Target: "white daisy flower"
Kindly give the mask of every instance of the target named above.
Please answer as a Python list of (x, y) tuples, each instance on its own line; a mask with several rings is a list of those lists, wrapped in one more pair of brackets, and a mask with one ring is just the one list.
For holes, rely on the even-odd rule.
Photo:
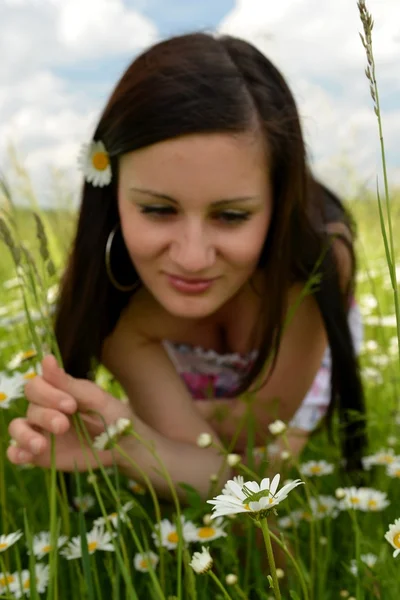
[(134, 560), (133, 562), (135, 569), (141, 572), (149, 572), (149, 566), (152, 566), (154, 570), (159, 561), (158, 555), (151, 551), (147, 551), (149, 552), (135, 554)]
[(97, 187), (102, 187), (106, 186), (111, 182), (112, 176), (110, 161), (109, 155), (102, 141), (93, 141), (89, 144), (85, 144), (82, 148), (81, 152), (78, 158), (78, 162), (86, 181)]
[(225, 488), (228, 486), (232, 493), (230, 494), (224, 493), (206, 502), (213, 505), (213, 518), (230, 514), (243, 513), (249, 513), (258, 518), (262, 518), (268, 514), (270, 510), (282, 502), (295, 487), (304, 483), (298, 479), (277, 491), (281, 475), (277, 474), (270, 483), (270, 478), (264, 478), (259, 485), (256, 481), (247, 481), (241, 486), (231, 480), (226, 484)]
[(386, 473), (389, 477), (396, 478), (400, 478), (400, 460), (387, 465)]
[(304, 475), (309, 477), (316, 476), (321, 476), (331, 474), (334, 470), (334, 465), (324, 460), (317, 461), (311, 460), (300, 465), (300, 472)]
[[(116, 533), (111, 534), (110, 532), (105, 531), (103, 527), (94, 526), (92, 530), (87, 533), (86, 537), (89, 555), (99, 551), (114, 551), (114, 547), (112, 540), (116, 535)], [(81, 536), (77, 536), (72, 538), (70, 542), (60, 552), (67, 560), (81, 558), (82, 554)]]
[[(160, 536), (161, 538), (161, 546), (171, 550), (175, 550), (179, 542), (179, 534), (176, 525), (166, 518), (155, 525), (155, 532), (151, 533), (157, 547), (160, 547)], [(193, 522), (187, 521), (183, 515), (181, 515), (181, 523), (183, 540), (183, 544), (190, 543), (195, 535), (196, 527)]]
[(84, 513), (88, 512), (95, 504), (95, 497), (89, 494), (86, 494), (80, 497), (73, 497), (73, 502), (76, 508), (80, 510)]
[[(52, 549), (51, 540), (51, 533), (48, 531), (43, 531), (33, 536), (32, 544), (33, 548), (33, 554), (39, 559), (50, 553)], [(68, 538), (67, 536), (59, 536), (57, 539), (57, 548), (60, 548), (67, 542)]]
[[(231, 495), (235, 495), (236, 488), (236, 485), (240, 487), (240, 488), (243, 486), (244, 482), (244, 477), (240, 475), (236, 476), (234, 476), (232, 480), (228, 480), (221, 492), (222, 494)], [(232, 482), (235, 486), (231, 486)]]
[(23, 535), (22, 531), (18, 530), (17, 531), (6, 535), (5, 534), (1, 535), (0, 536), (0, 552), (4, 552), (17, 542)]
[(288, 529), (296, 527), (301, 520), (304, 511), (300, 510), (295, 510), (297, 511), (293, 511), (288, 515), (278, 519), (277, 521), (279, 528), (284, 529)]
[(129, 490), (133, 493), (142, 495), (146, 493), (146, 488), (135, 480), (133, 479), (129, 479), (127, 483)]
[(332, 496), (324, 495), (320, 495), (316, 498), (314, 497), (310, 498), (310, 503), (312, 515), (316, 518), (319, 519), (326, 517), (336, 518), (339, 513), (337, 500)]
[(236, 574), (231, 573), (227, 575), (226, 574), (225, 581), (228, 586), (236, 585), (238, 581), (238, 578)]
[(10, 407), (11, 403), (22, 396), (23, 396), (23, 381), (20, 374), (12, 375), (14, 376), (9, 377), (2, 372), (0, 375), (0, 408), (6, 409)]
[(386, 449), (382, 449), (375, 453), (362, 458), (363, 467), (367, 470), (374, 465), (388, 465), (396, 461), (396, 460), (400, 460), (400, 456), (396, 456), (393, 448)]
[[(48, 585), (50, 574), (49, 565), (45, 565), (41, 563), (36, 563), (34, 568), (35, 570), (35, 578), (36, 590), (39, 594), (43, 594), (46, 590)], [(20, 573), (21, 581), (20, 583), (17, 572), (15, 575), (18, 583), (13, 591), (14, 596), (17, 598), (23, 597), (23, 595), (30, 596), (31, 586), (31, 581), (30, 570), (24, 569)]]
[(192, 568), (197, 574), (203, 574), (210, 570), (213, 564), (213, 560), (207, 548), (202, 546), (201, 552), (196, 552), (193, 554), (191, 562), (189, 564)]
[(360, 506), (360, 510), (367, 512), (371, 512), (383, 510), (385, 508), (390, 505), (390, 503), (387, 498), (387, 494), (384, 492), (370, 488), (363, 488), (364, 494)]
[(129, 419), (125, 418), (120, 418), (114, 423), (108, 425), (107, 429), (95, 438), (92, 446), (98, 450), (106, 450), (112, 448), (115, 443), (118, 442), (119, 438), (128, 435), (132, 432), (132, 423)]
[(365, 504), (367, 495), (364, 488), (358, 488), (354, 487), (340, 488), (340, 497), (341, 499), (338, 505), (340, 510), (347, 510), (351, 508), (355, 510), (361, 510), (361, 506)]
[(0, 572), (0, 595), (7, 594), (8, 589), (12, 593), (19, 587), (18, 574), (17, 572), (12, 574), (9, 572)]
[(278, 419), (268, 425), (269, 430), (272, 435), (276, 436), (280, 435), (286, 431), (287, 427), (285, 423), (281, 420)]
[[(204, 526), (194, 528), (192, 540), (190, 541), (197, 542), (202, 542), (211, 541), (222, 537), (226, 537), (227, 535), (224, 529), (225, 523), (223, 518), (219, 518), (212, 524), (209, 522), (205, 523)], [(206, 521), (211, 521), (213, 515), (209, 515)]]
[(395, 549), (393, 553), (393, 557), (397, 557), (400, 552), (400, 518), (397, 518), (394, 523), (389, 525), (389, 529), (386, 533), (384, 537)]
[(42, 375), (42, 367), (40, 363), (37, 363), (37, 364), (30, 368), (26, 372), (21, 374), (22, 379), (24, 384), (25, 383), (31, 379), (32, 379), (38, 375)]
[(240, 454), (234, 453), (229, 453), (226, 458), (228, 466), (235, 467), (241, 463), (242, 457)]
[(133, 506), (133, 502), (129, 501), (122, 506), (119, 513), (115, 512), (111, 513), (105, 517), (102, 516), (93, 521), (93, 525), (98, 526), (105, 526), (107, 522), (111, 522), (114, 528), (117, 528), (118, 524), (118, 521), (122, 522), (126, 522), (128, 520), (127, 513), (131, 510)]
[(34, 349), (28, 349), (30, 350), (18, 352), (8, 363), (7, 365), (7, 369), (12, 370), (13, 370), (21, 366), (22, 363), (28, 361), (33, 358), (37, 357), (37, 351)]

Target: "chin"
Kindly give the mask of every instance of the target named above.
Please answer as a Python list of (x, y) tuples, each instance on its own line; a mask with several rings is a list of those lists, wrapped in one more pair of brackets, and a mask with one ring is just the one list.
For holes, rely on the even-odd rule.
[(198, 297), (200, 298), (184, 298), (175, 300), (170, 298), (167, 300), (162, 301), (162, 304), (168, 312), (178, 318), (195, 319), (202, 319), (210, 316), (216, 312), (220, 306), (220, 303), (213, 302), (211, 299), (204, 298)]

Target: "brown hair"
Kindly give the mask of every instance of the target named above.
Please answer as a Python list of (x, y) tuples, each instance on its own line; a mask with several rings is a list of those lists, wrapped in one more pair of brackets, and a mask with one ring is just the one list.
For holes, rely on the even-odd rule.
[[(341, 292), (333, 253), (323, 226), (323, 205), (330, 192), (312, 178), (307, 165), (305, 147), (295, 101), (282, 75), (265, 56), (249, 43), (230, 36), (215, 36), (203, 33), (194, 33), (172, 38), (154, 45), (135, 59), (117, 84), (98, 123), (92, 139), (104, 142), (111, 158), (113, 182), (103, 189), (84, 183), (79, 219), (71, 255), (64, 275), (56, 317), (56, 334), (66, 370), (76, 377), (91, 377), (92, 360), (99, 362), (104, 339), (111, 333), (131, 295), (116, 290), (109, 281), (105, 270), (104, 251), (109, 233), (119, 221), (117, 201), (118, 156), (174, 137), (203, 132), (239, 133), (248, 131), (258, 124), (268, 144), (274, 204), (271, 224), (260, 258), (259, 266), (265, 270), (272, 291), (260, 321), (264, 323), (264, 335), (258, 358), (242, 387), (247, 388), (260, 372), (268, 356), (276, 354), (282, 334), (283, 310), (288, 289), (293, 281), (306, 281), (320, 257), (320, 284), (314, 293), (325, 324), (332, 355), (332, 398), (329, 414), (338, 405), (342, 443), (349, 468), (360, 465), (360, 453), (365, 443), (364, 419), (354, 420), (351, 413), (363, 416), (365, 411), (362, 388), (347, 319), (347, 300)], [(121, 238), (119, 247), (112, 248), (115, 261), (113, 268), (118, 282), (133, 282), (137, 277)], [(351, 226), (342, 206), (343, 219)]]

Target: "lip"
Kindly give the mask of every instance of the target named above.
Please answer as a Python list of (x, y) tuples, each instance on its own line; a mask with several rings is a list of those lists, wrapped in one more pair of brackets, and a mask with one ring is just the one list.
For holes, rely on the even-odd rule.
[(204, 279), (188, 279), (179, 277), (166, 273), (169, 283), (178, 291), (183, 292), (181, 293), (197, 294), (201, 293), (207, 290), (211, 287), (215, 280), (215, 278), (206, 280)]

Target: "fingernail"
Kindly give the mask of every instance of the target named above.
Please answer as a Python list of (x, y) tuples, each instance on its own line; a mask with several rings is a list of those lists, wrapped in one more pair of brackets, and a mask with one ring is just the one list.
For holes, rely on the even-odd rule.
[(56, 417), (52, 419), (50, 423), (51, 428), (54, 433), (57, 434), (59, 433), (62, 427), (62, 421), (60, 418)]
[(30, 442), (30, 446), (31, 450), (34, 454), (38, 454), (40, 453), (42, 448), (42, 444), (41, 440), (37, 439), (35, 439)]
[(66, 400), (62, 400), (59, 405), (61, 410), (64, 412), (74, 412), (75, 410), (75, 402), (72, 400), (64, 399)]

